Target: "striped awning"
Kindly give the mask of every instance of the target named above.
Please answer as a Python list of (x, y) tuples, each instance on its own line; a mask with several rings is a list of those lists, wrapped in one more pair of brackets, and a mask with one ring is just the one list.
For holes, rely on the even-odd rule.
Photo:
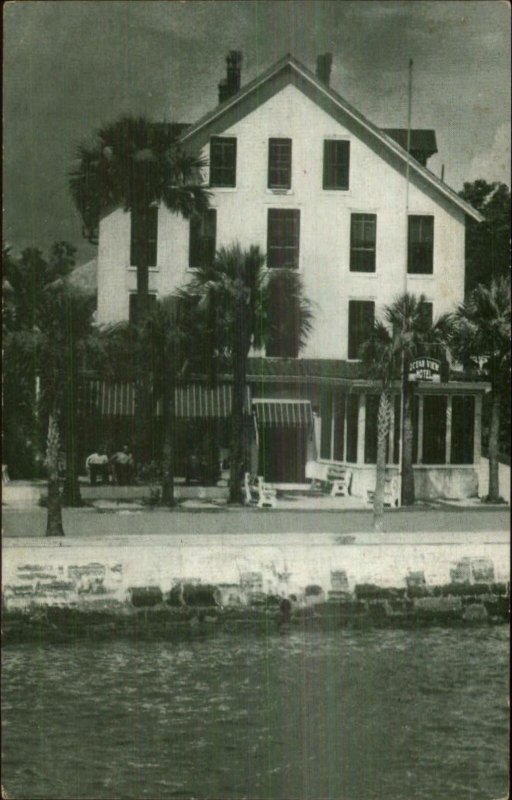
[(296, 400), (267, 400), (253, 399), (253, 405), (255, 410), (258, 423), (262, 425), (283, 426), (308, 426), (313, 424), (313, 419), (311, 405), (310, 401)]
[[(193, 384), (177, 387), (175, 391), (175, 413), (178, 418), (223, 418), (231, 416), (232, 406), (232, 385), (223, 383), (212, 388), (199, 384)], [(111, 382), (99, 380), (91, 380), (87, 382), (85, 397), (85, 405), (88, 413), (109, 416), (135, 416), (135, 382)], [(250, 399), (249, 388), (247, 388), (245, 409), (247, 414), (250, 407)], [(161, 416), (161, 405), (158, 401), (156, 411), (157, 416)]]
[[(176, 389), (176, 416), (182, 418), (219, 418), (230, 417), (232, 410), (232, 399), (233, 393), (231, 384), (221, 384), (212, 388), (199, 384), (190, 384)], [(246, 413), (250, 407), (249, 389), (247, 386), (245, 409)]]
[(133, 416), (135, 413), (135, 386), (134, 382), (109, 382), (101, 380), (90, 380), (86, 382), (85, 393), (85, 404), (86, 410), (90, 413), (97, 413), (107, 416)]

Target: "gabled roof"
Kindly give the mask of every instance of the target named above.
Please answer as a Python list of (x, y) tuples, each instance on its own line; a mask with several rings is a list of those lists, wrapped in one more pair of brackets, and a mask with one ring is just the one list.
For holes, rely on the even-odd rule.
[(181, 142), (205, 141), (211, 132), (217, 133), (245, 116), (265, 102), (288, 84), (294, 83), (335, 119), (340, 112), (351, 119), (404, 164), (409, 161), (411, 173), (415, 173), (431, 185), (447, 200), (477, 221), (483, 221), (483, 216), (453, 190), (408, 154), (406, 150), (392, 137), (372, 123), (331, 88), (320, 81), (315, 75), (292, 56), (288, 54), (259, 76), (244, 86), (235, 94), (202, 117), (183, 134)]

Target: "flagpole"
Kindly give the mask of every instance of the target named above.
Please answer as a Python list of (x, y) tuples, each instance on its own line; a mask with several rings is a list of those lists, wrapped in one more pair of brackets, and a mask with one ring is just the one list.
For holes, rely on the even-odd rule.
[[(407, 124), (407, 135), (406, 146), (407, 154), (405, 184), (405, 243), (404, 252), (405, 254), (403, 276), (403, 295), (407, 293), (408, 249), (409, 227), (409, 183), (410, 161), (411, 128), (412, 108), (412, 82), (413, 60), (409, 58), (408, 69), (408, 101)], [(404, 374), (405, 364), (405, 356), (402, 348), (401, 361), (401, 396), (400, 419), (399, 462), (400, 501), (403, 505), (403, 459), (404, 437), (404, 383), (407, 378)]]

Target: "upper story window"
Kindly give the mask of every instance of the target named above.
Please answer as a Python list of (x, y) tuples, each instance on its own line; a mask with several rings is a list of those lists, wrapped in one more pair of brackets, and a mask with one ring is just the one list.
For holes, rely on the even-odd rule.
[(283, 138), (270, 138), (269, 143), (268, 166), (268, 188), (273, 189), (291, 189), (292, 154), (292, 140)]
[(375, 214), (351, 214), (350, 271), (361, 272), (375, 272), (376, 266), (376, 226), (377, 218)]
[(267, 251), (267, 264), (269, 268), (279, 268), (298, 269), (299, 263), (300, 217), (300, 211), (293, 209), (268, 209)]
[(364, 301), (350, 300), (349, 305), (348, 344), (348, 359), (358, 359), (360, 356), (360, 349), (363, 343), (368, 340), (373, 330), (375, 313), (375, 303), (372, 301)]
[(236, 168), (237, 140), (233, 137), (212, 137), (210, 140), (210, 186), (215, 187), (236, 187)]
[(269, 324), (267, 333), (266, 350), (266, 357), (280, 357), (297, 358), (299, 350), (299, 343), (300, 309), (286, 291), (286, 287), (274, 282), (270, 286), (268, 301)]
[(434, 217), (430, 216), (410, 215), (408, 222), (408, 274), (433, 274), (433, 251), (434, 229)]
[(204, 267), (211, 264), (214, 260), (216, 249), (216, 239), (217, 213), (216, 209), (210, 208), (203, 214), (196, 214), (191, 217), (190, 222), (189, 247), (189, 268), (195, 268)]
[(345, 140), (324, 140), (323, 167), (323, 189), (336, 190), (348, 190), (349, 184), (350, 142)]
[(422, 302), (419, 307), (419, 313), (421, 320), (422, 326), (427, 329), (431, 328), (433, 324), (433, 302)]
[(157, 263), (158, 208), (155, 206), (151, 206), (143, 212), (135, 213), (131, 214), (130, 266), (142, 266), (155, 267)]
[[(139, 317), (139, 298), (137, 293), (130, 293), (129, 298), (129, 322), (132, 324), (137, 324)], [(149, 293), (147, 296), (147, 306), (149, 313), (153, 309), (156, 303), (157, 298), (155, 293)]]

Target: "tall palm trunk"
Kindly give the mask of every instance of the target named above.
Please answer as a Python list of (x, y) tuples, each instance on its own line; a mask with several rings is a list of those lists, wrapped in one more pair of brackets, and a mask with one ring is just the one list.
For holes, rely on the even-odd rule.
[(236, 334), (233, 358), (233, 405), (231, 411), (231, 454), (229, 484), (229, 502), (235, 504), (242, 504), (242, 488), (241, 479), (242, 473), (245, 468), (245, 453), (244, 408), (247, 366), (247, 359), (250, 347), (246, 344), (246, 339), (243, 322), (243, 311), (239, 308), (236, 329)]
[(49, 414), (46, 461), (48, 474), (48, 488), (47, 521), (46, 536), (64, 536), (64, 532), (62, 522), (62, 512), (60, 495), (58, 462), (60, 441), (58, 426), (58, 413), (55, 405)]
[(499, 445), (500, 413), (500, 394), (493, 386), (489, 439), (489, 485), (488, 498), (489, 502), (495, 503), (499, 502), (500, 495), (499, 488), (499, 461), (498, 457)]
[[(140, 350), (138, 355), (137, 372), (135, 387), (135, 427), (136, 449), (136, 463), (140, 465), (147, 457), (148, 433), (150, 411), (148, 367), (144, 353)], [(147, 316), (149, 308), (149, 266), (147, 256), (147, 246), (137, 247), (136, 281), (137, 287), (137, 324), (142, 325)], [(147, 231), (148, 206), (143, 203), (134, 203), (132, 210), (132, 224), (139, 233)]]
[(413, 430), (412, 407), (412, 393), (411, 386), (408, 379), (409, 367), (409, 359), (404, 357), (402, 380), (403, 404), (403, 417), (402, 472), (402, 478), (401, 501), (403, 506), (410, 506), (414, 504), (415, 498), (415, 494), (413, 464)]
[(171, 367), (166, 373), (163, 384), (162, 403), (163, 442), (162, 453), (162, 484), (161, 489), (162, 493), (161, 500), (163, 506), (174, 507), (176, 503), (174, 493), (175, 461), (175, 444), (176, 420), (175, 397), (175, 388), (176, 384), (174, 371)]
[(387, 442), (389, 430), (391, 407), (389, 395), (387, 390), (383, 390), (380, 396), (378, 415), (377, 434), (376, 483), (374, 497), (373, 520), (373, 528), (375, 532), (383, 532), (384, 500), (386, 469), (386, 460)]

